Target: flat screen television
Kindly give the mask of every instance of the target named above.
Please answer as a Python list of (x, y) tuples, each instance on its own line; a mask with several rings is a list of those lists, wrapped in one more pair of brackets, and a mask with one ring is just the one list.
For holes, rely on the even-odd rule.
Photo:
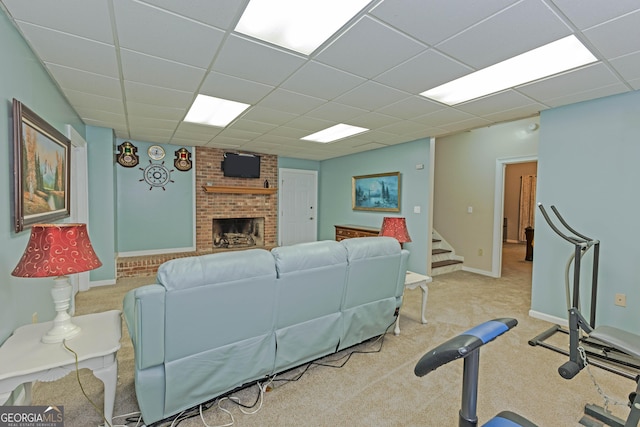
[(228, 152), (224, 154), (223, 160), (221, 165), (224, 177), (260, 178), (260, 165), (261, 157), (257, 155)]

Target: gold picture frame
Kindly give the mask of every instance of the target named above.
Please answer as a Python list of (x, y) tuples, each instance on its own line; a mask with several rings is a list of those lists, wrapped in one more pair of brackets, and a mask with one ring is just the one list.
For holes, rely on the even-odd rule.
[(71, 141), (15, 98), (13, 101), (13, 121), (14, 211), (14, 229), (17, 234), (32, 224), (49, 222), (70, 216), (70, 161)]
[(385, 173), (355, 176), (352, 177), (352, 210), (372, 211), (395, 212), (400, 212), (401, 192), (400, 172)]

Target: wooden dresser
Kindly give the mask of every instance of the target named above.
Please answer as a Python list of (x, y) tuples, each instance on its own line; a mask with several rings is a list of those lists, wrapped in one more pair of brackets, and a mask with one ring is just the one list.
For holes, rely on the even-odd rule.
[(367, 237), (378, 236), (380, 229), (377, 227), (373, 227), (354, 225), (335, 225), (335, 240), (338, 241), (349, 238), (362, 237)]

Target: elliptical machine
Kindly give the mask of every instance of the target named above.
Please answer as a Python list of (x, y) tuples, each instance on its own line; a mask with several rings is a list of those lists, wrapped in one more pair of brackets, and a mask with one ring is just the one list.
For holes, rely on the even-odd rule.
[[(568, 321), (569, 331), (565, 332), (558, 324), (529, 341), (532, 346), (538, 345), (569, 356), (569, 360), (558, 368), (559, 374), (566, 379), (573, 379), (587, 364), (586, 354), (596, 357), (597, 361), (591, 360), (590, 364), (636, 381), (636, 391), (630, 394), (629, 401), (630, 412), (626, 422), (610, 414), (606, 409), (593, 405), (585, 405), (585, 414), (607, 425), (617, 427), (636, 427), (640, 421), (640, 376), (637, 372), (640, 366), (640, 336), (614, 327), (606, 326), (595, 326), (595, 310), (597, 296), (599, 241), (579, 233), (569, 226), (555, 207), (550, 207), (561, 224), (572, 235), (567, 235), (554, 224), (542, 204), (538, 203), (541, 213), (552, 230), (562, 238), (574, 245), (574, 253), (567, 266), (567, 287), (569, 266), (573, 261), (573, 283), (571, 299), (567, 288), (567, 297), (572, 300), (568, 311), (569, 317)], [(591, 305), (590, 322), (580, 313), (580, 275), (581, 259), (589, 249), (593, 249), (593, 265), (591, 291)], [(557, 332), (569, 333), (569, 352), (565, 351), (546, 343), (545, 340)], [(636, 369), (635, 375), (617, 367)], [(583, 338), (583, 333), (588, 336)]]

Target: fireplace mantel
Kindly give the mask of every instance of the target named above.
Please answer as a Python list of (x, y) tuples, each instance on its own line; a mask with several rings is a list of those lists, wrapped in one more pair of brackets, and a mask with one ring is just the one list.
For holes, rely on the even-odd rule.
[(230, 186), (203, 186), (204, 193), (213, 193), (236, 194), (262, 194), (269, 195), (277, 193), (277, 188), (248, 187)]

